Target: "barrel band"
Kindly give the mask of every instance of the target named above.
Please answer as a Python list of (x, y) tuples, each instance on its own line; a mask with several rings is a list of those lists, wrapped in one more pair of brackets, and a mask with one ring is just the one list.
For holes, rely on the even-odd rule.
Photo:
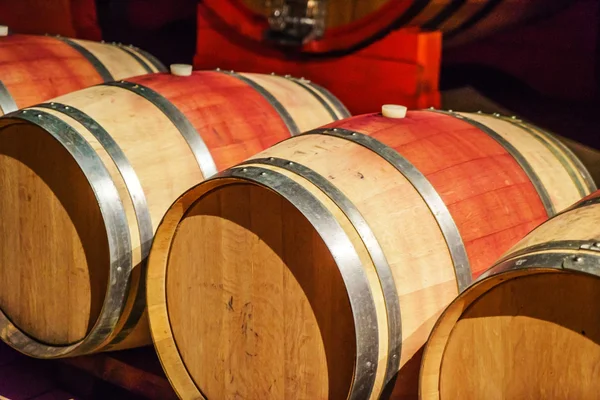
[[(533, 125), (525, 121), (514, 118), (505, 118), (518, 123), (523, 127), (533, 131), (537, 130), (541, 136), (561, 150), (568, 159), (572, 162), (576, 169), (573, 173), (578, 173), (586, 186), (581, 192), (581, 196), (583, 197), (597, 190), (597, 186), (588, 170), (577, 156), (561, 141), (552, 134), (541, 128)], [(569, 167), (569, 171), (573, 170)], [(571, 172), (569, 172), (570, 176)], [(577, 181), (579, 183), (578, 178)]]
[(594, 275), (600, 277), (600, 252), (594, 251), (587, 251), (584, 249), (575, 252), (558, 249), (553, 251), (530, 253), (526, 253), (501, 262), (492, 267), (478, 278), (478, 282), (497, 274), (513, 270), (528, 269), (536, 268), (543, 269), (567, 270), (581, 272)]
[(558, 240), (554, 241), (546, 242), (536, 244), (511, 253), (500, 259), (497, 263), (500, 263), (513, 258), (520, 257), (527, 254), (532, 253), (547, 251), (564, 250), (568, 251), (579, 250), (587, 250), (600, 252), (600, 240)]
[(330, 91), (323, 87), (313, 82), (308, 82), (308, 81), (304, 83), (306, 83), (325, 97), (333, 104), (337, 111), (339, 115), (339, 119), (343, 119), (348, 118), (352, 116), (346, 106), (334, 95)]
[(152, 68), (140, 57), (132, 50), (121, 44), (119, 44), (113, 43), (112, 45), (118, 48), (132, 57), (139, 63), (146, 72), (147, 73), (152, 73), (154, 72)]
[(76, 108), (59, 103), (53, 102), (36, 105), (36, 107), (51, 109), (63, 113), (78, 122), (94, 136), (112, 159), (125, 183), (134, 208), (139, 232), (142, 261), (140, 283), (136, 290), (134, 305), (123, 328), (111, 342), (111, 344), (119, 343), (130, 333), (142, 317), (145, 307), (145, 278), (146, 270), (145, 261), (149, 254), (153, 237), (153, 226), (144, 191), (136, 173), (123, 151), (107, 131), (96, 121), (88, 115)]
[(505, 0), (488, 0), (486, 4), (482, 8), (463, 23), (454, 29), (444, 35), (444, 38), (448, 40), (454, 38), (464, 32), (472, 28), (479, 22), (485, 18), (493, 12), (495, 8), (501, 4)]
[(18, 110), (18, 108), (15, 102), (10, 93), (0, 79), (0, 110), (3, 114), (7, 114), (12, 112)]
[(467, 0), (452, 0), (436, 15), (428, 21), (421, 26), (421, 29), (428, 31), (438, 30), (440, 26), (444, 23), (467, 2)]
[[(540, 133), (536, 132), (537, 128), (515, 118), (503, 117), (498, 114), (494, 114), (493, 116), (516, 126), (528, 133), (547, 148), (559, 162), (568, 174), (579, 192), (580, 197), (584, 197), (596, 189), (583, 188), (582, 179), (586, 185), (589, 185), (584, 175), (584, 170), (589, 176), (589, 172), (585, 168), (581, 169), (582, 165), (579, 160), (576, 158), (569, 157), (568, 152), (564, 150), (564, 145), (551, 135), (540, 130)], [(576, 171), (567, 159), (567, 157), (571, 158), (573, 163), (575, 163), (579, 170)], [(580, 165), (576, 164), (578, 160)]]
[(528, 177), (530, 181), (533, 185), (545, 209), (547, 216), (551, 217), (555, 215), (556, 211), (549, 194), (537, 174), (524, 156), (508, 141), (496, 132), (484, 124), (459, 114), (450, 111), (436, 110), (429, 109), (428, 111), (450, 116), (464, 121), (480, 130), (493, 139), (505, 149), (515, 160)]
[(370, 255), (380, 280), (383, 293), (385, 300), (389, 331), (389, 356), (386, 368), (385, 383), (389, 382), (398, 371), (400, 361), (402, 341), (401, 318), (401, 312), (398, 294), (391, 269), (383, 251), (376, 237), (364, 217), (348, 197), (328, 180), (313, 170), (301, 164), (278, 158), (265, 158), (251, 159), (243, 162), (239, 165), (256, 164), (275, 166), (292, 172), (311, 182), (332, 200), (346, 216), (352, 224), (361, 238)]
[(40, 127), (54, 137), (73, 157), (88, 180), (98, 202), (107, 233), (110, 254), (109, 283), (100, 314), (92, 329), (83, 340), (69, 346), (52, 346), (38, 342), (17, 329), (4, 314), (0, 312), (0, 335), (4, 341), (25, 354), (39, 358), (54, 358), (79, 355), (97, 351), (111, 335), (115, 324), (121, 317), (127, 295), (131, 270), (131, 242), (126, 214), (117, 189), (107, 169), (89, 143), (72, 127), (57, 117), (40, 110), (26, 109), (11, 114), (10, 118), (24, 120)]
[(254, 182), (273, 190), (296, 207), (313, 226), (317, 231), (331, 253), (338, 267), (347, 290), (353, 314), (355, 327), (357, 352), (354, 375), (355, 378), (348, 398), (354, 400), (369, 398), (373, 389), (378, 363), (379, 338), (375, 305), (367, 277), (359, 257), (354, 247), (342, 228), (327, 208), (307, 190), (299, 184), (282, 174), (272, 170), (258, 167), (248, 166), (244, 167), (235, 167), (220, 173), (215, 178), (224, 178), (231, 177)]
[[(294, 78), (289, 75), (285, 75), (284, 77), (296, 83), (304, 88), (316, 97), (319, 101), (327, 110), (334, 120), (344, 119), (351, 117), (350, 113), (340, 100), (329, 91), (323, 87), (303, 78), (298, 79)], [(329, 102), (331, 103), (335, 109), (330, 108)], [(330, 102), (325, 101), (324, 98)]]
[(414, 187), (427, 205), (435, 219), (446, 242), (453, 262), (459, 292), (463, 291), (473, 281), (469, 261), (463, 241), (457, 226), (444, 202), (433, 186), (419, 170), (397, 151), (372, 137), (358, 132), (337, 128), (331, 129), (318, 129), (310, 131), (304, 134), (326, 134), (354, 142), (374, 152), (387, 161), (403, 175)]
[(306, 84), (304, 80), (291, 77), (286, 75), (285, 78), (301, 87), (311, 94), (312, 96), (316, 98), (323, 108), (325, 108), (328, 113), (333, 121), (338, 120), (339, 118), (336, 113), (327, 102), (327, 101), (320, 96), (318, 92), (317, 92), (311, 87)]
[(72, 40), (61, 36), (56, 36), (55, 38), (67, 44), (77, 51), (85, 58), (89, 61), (101, 77), (104, 82), (109, 82), (114, 80), (113, 76), (102, 62), (94, 55), (88, 50), (84, 47)]
[(179, 131), (186, 141), (196, 160), (204, 178), (205, 179), (217, 173), (218, 171), (211, 154), (207, 146), (200, 135), (184, 114), (167, 99), (157, 92), (145, 86), (131, 82), (123, 81), (104, 83), (108, 86), (113, 86), (128, 90), (144, 98), (156, 106), (160, 111), (164, 113)]
[(228, 71), (217, 69), (216, 71), (232, 76), (242, 81), (250, 86), (261, 95), (265, 98), (265, 99), (276, 111), (288, 129), (291, 135), (294, 136), (300, 133), (296, 123), (285, 107), (267, 90), (259, 84), (252, 80), (240, 74), (238, 74), (233, 71)]
[(168, 71), (164, 64), (157, 59), (156, 57), (142, 49), (139, 48), (132, 45), (128, 45), (127, 47), (139, 53), (143, 56), (149, 61), (150, 61), (158, 72), (168, 72)]

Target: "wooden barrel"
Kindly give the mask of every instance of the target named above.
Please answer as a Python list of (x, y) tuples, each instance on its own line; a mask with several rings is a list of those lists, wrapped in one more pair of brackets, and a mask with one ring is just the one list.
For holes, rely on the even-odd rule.
[(596, 372), (600, 357), (600, 223), (600, 190), (536, 228), (515, 246), (473, 285), (456, 299), (443, 314), (433, 330), (424, 353), (420, 385), (421, 399), (525, 398), (586, 399), (596, 398), (600, 390)]
[[(318, 39), (305, 42), (298, 50), (309, 55), (331, 55), (348, 53), (360, 49), (377, 40), (394, 30), (405, 27), (417, 26), (424, 30), (439, 30), (443, 32), (446, 44), (456, 44), (470, 41), (541, 15), (547, 15), (570, 3), (565, 0), (544, 1), (540, 0), (472, 0), (464, 1), (442, 0), (388, 0), (366, 1), (329, 0), (325, 1), (309, 1), (312, 7), (306, 16), (315, 20), (310, 26), (319, 25), (319, 20), (312, 14), (325, 15), (323, 22), (325, 26), (324, 34)], [(298, 0), (204, 0), (203, 5), (222, 22), (222, 26), (233, 39), (243, 39), (264, 42), (265, 34), (271, 30), (267, 18), (271, 15), (282, 15), (285, 3), (288, 9), (305, 10), (307, 1)], [(297, 16), (304, 16), (303, 11)]]
[(445, 306), (483, 270), (534, 227), (595, 187), (578, 161), (552, 138), (517, 120), (499, 116), (426, 110), (410, 112), (402, 120), (373, 114), (350, 118), (284, 141), (184, 193), (170, 208), (158, 229), (149, 259), (148, 300), (151, 330), (162, 364), (179, 396), (185, 399), (267, 398), (354, 399), (378, 398), (386, 384), (398, 396), (416, 396), (420, 352), (433, 324)]
[(91, 40), (101, 40), (101, 30), (97, 20), (95, 0), (21, 0), (17, 1), (5, 0), (0, 0), (0, 25), (8, 26), (15, 32), (31, 34), (52, 34)]
[(0, 238), (0, 337), (10, 345), (29, 355), (45, 358), (63, 357), (151, 343), (144, 312), (145, 277), (141, 267), (148, 253), (156, 226), (172, 202), (187, 188), (289, 136), (348, 115), (335, 98), (316, 85), (304, 81), (276, 76), (213, 71), (192, 73), (188, 78), (166, 74), (151, 74), (87, 88), (0, 118)]
[(0, 115), (6, 114), (20, 108), (26, 107), (92, 85), (160, 71), (166, 71), (165, 67), (153, 56), (137, 48), (114, 43), (109, 44), (59, 37), (24, 35), (10, 35), (6, 37), (0, 37)]

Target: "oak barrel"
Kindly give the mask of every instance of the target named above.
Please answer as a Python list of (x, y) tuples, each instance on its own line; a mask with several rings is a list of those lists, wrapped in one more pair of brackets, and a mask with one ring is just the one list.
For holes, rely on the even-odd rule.
[(348, 115), (333, 96), (315, 84), (296, 79), (276, 76), (216, 71), (204, 71), (185, 77), (166, 74), (152, 74), (91, 87), (0, 117), (0, 289), (0, 337), (10, 345), (29, 355), (45, 358), (72, 356), (151, 343), (146, 317), (143, 261), (147, 256), (156, 226), (172, 202), (187, 188), (289, 136)]
[(597, 367), (600, 361), (600, 191), (598, 191), (536, 228), (516, 245), (472, 286), (458, 297), (441, 316), (432, 332), (424, 353), (420, 382), (420, 394), (423, 399), (535, 398), (570, 399), (589, 399), (598, 397), (600, 386), (597, 377)]
[(155, 72), (166, 71), (165, 67), (155, 58), (146, 52), (135, 47), (115, 43), (111, 44), (51, 36), (19, 35), (11, 35), (0, 38), (0, 115), (6, 114), (20, 108), (27, 107), (73, 91), (97, 84)]
[[(264, 43), (265, 38), (277, 34), (275, 41), (282, 36), (289, 40), (302, 39), (301, 33), (312, 28), (312, 33), (305, 36), (304, 41), (296, 50), (308, 55), (342, 55), (358, 50), (380, 39), (391, 31), (408, 27), (418, 27), (427, 31), (439, 30), (444, 33), (445, 45), (455, 45), (478, 39), (497, 31), (537, 18), (551, 14), (570, 4), (568, 0), (480, 0), (378, 0), (374, 1), (354, 0), (310, 0), (204, 0), (202, 5), (215, 19), (220, 21), (220, 28), (234, 40), (251, 40)], [(311, 21), (303, 26), (297, 21)], [(318, 30), (320, 36), (310, 36)], [(281, 28), (288, 21), (289, 28)]]
[(537, 225), (595, 188), (576, 158), (555, 140), (525, 122), (496, 115), (472, 114), (427, 110), (411, 112), (404, 118), (388, 118), (378, 114), (356, 116), (284, 141), (184, 193), (169, 209), (158, 228), (149, 259), (148, 301), (151, 332), (165, 371), (181, 399), (230, 399), (237, 398), (357, 399), (378, 398), (385, 386), (396, 395), (416, 396), (420, 353), (430, 330), (443, 308), (494, 260)]

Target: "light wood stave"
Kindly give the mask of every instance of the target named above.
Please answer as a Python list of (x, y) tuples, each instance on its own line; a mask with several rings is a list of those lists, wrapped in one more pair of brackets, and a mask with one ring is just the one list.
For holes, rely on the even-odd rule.
[(491, 398), (592, 398), (598, 391), (598, 384), (594, 377), (594, 369), (600, 358), (600, 324), (597, 304), (600, 297), (600, 230), (597, 223), (600, 212), (600, 192), (595, 192), (538, 227), (512, 248), (477, 282), (455, 300), (442, 315), (432, 332), (425, 350), (420, 379), (420, 396), (425, 399), (478, 398), (485, 396)]
[[(302, 125), (306, 118), (320, 125), (332, 121), (331, 113), (320, 110), (324, 106), (319, 94), (310, 90), (311, 84), (290, 86), (284, 96), (251, 85), (236, 74), (214, 71), (194, 73), (191, 77), (178, 77), (167, 74), (153, 74), (84, 89), (20, 111), (0, 119), (0, 180), (2, 208), (1, 236), (13, 238), (0, 244), (3, 288), (0, 303), (2, 314), (2, 339), (26, 354), (44, 358), (62, 357), (150, 344), (144, 300), (145, 284), (144, 262), (155, 230), (164, 213), (180, 193), (204, 178), (292, 135), (282, 113), (286, 112), (294, 125)], [(276, 88), (284, 78), (251, 74), (253, 78), (270, 83)], [(48, 152), (27, 153), (30, 144), (33, 149), (48, 147)], [(62, 172), (70, 174), (61, 181)], [(97, 246), (90, 238), (98, 238)], [(297, 97), (289, 96), (295, 89)]]
[[(546, 187), (539, 193), (515, 154), (528, 161), (527, 140), (508, 151), (494, 134), (458, 114), (430, 111), (409, 112), (405, 119), (384, 118), (379, 114), (357, 116), (282, 142), (184, 193), (171, 207), (159, 227), (149, 261), (148, 298), (152, 336), (167, 375), (182, 398), (283, 398), (292, 394), (297, 398), (376, 398), (385, 392), (397, 397), (417, 394), (418, 366), (426, 339), (441, 312), (489, 261), (497, 258), (532, 228), (549, 217), (541, 196), (549, 203), (563, 192), (578, 198), (578, 188), (571, 181)], [(485, 120), (497, 130), (511, 130), (513, 135), (531, 137), (531, 132), (494, 117)], [(342, 282), (326, 292), (319, 291), (321, 270), (327, 283), (336, 267)], [(325, 243), (316, 256), (307, 241), (299, 237), (318, 237)], [(552, 155), (541, 150), (553, 169), (571, 167)], [(352, 382), (332, 366), (353, 363)], [(302, 354), (294, 353), (300, 335), (306, 348)], [(285, 278), (298, 274), (298, 264), (303, 266), (303, 278), (290, 281)], [(339, 255), (342, 250), (359, 262), (360, 267)], [(332, 332), (336, 325), (353, 328), (347, 332)], [(346, 351), (330, 337), (344, 338)], [(340, 297), (349, 299), (340, 310)], [(365, 249), (371, 259), (365, 261)]]

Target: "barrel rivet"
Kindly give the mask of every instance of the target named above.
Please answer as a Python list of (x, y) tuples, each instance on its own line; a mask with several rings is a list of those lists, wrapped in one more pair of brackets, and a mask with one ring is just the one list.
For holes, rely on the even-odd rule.
[(289, 74), (284, 75), (285, 78), (291, 78), (291, 75)]
[(295, 163), (291, 162), (288, 162), (287, 165), (289, 166), (291, 166)]
[(50, 105), (53, 106), (56, 104), (53, 102), (51, 102)]
[(333, 131), (336, 132), (338, 131), (338, 128), (333, 128)]
[(249, 170), (247, 168), (243, 168), (242, 171), (242, 172), (246, 172)]
[(269, 157), (270, 162), (271, 161), (274, 161), (276, 159), (273, 157)]
[(265, 172), (261, 172), (260, 174), (261, 176), (265, 176), (267, 174)]
[(132, 87), (137, 89), (138, 87), (139, 89), (139, 84), (138, 86), (137, 84)]
[(482, 114), (482, 112), (483, 111), (479, 110), (478, 109), (477, 114)]
[(357, 136), (357, 134), (358, 133), (354, 132), (350, 135), (355, 136)]
[(453, 110), (451, 109), (448, 110), (449, 113), (453, 113)]
[(583, 262), (583, 258), (579, 256), (575, 256), (574, 258), (573, 256), (573, 261), (579, 263)]
[(38, 117), (36, 118), (42, 118), (42, 115), (40, 114), (35, 115)]
[(594, 245), (594, 247), (599, 247), (600, 249), (600, 242), (595, 242)]
[(499, 117), (502, 115), (498, 113), (494, 113), (493, 116), (495, 117)]
[(65, 110), (69, 110), (71, 108), (69, 106), (65, 106)]
[(233, 70), (228, 71), (232, 74), (233, 74), (236, 72)]
[(371, 368), (372, 364), (370, 361), (367, 361), (366, 363), (366, 367), (369, 368)]
[(432, 106), (428, 108), (431, 110), (435, 110), (435, 107)]
[(271, 72), (270, 75), (274, 76), (275, 74), (275, 72)]
[(514, 115), (510, 117), (512, 118), (510, 119), (516, 119), (518, 118)]
[(120, 267), (117, 267), (117, 271), (120, 272), (122, 271), (122, 267), (118, 266)]
[(27, 110), (23, 110), (22, 113), (25, 114), (29, 111)]
[(216, 71), (220, 71), (222, 70), (218, 67), (214, 70)]

